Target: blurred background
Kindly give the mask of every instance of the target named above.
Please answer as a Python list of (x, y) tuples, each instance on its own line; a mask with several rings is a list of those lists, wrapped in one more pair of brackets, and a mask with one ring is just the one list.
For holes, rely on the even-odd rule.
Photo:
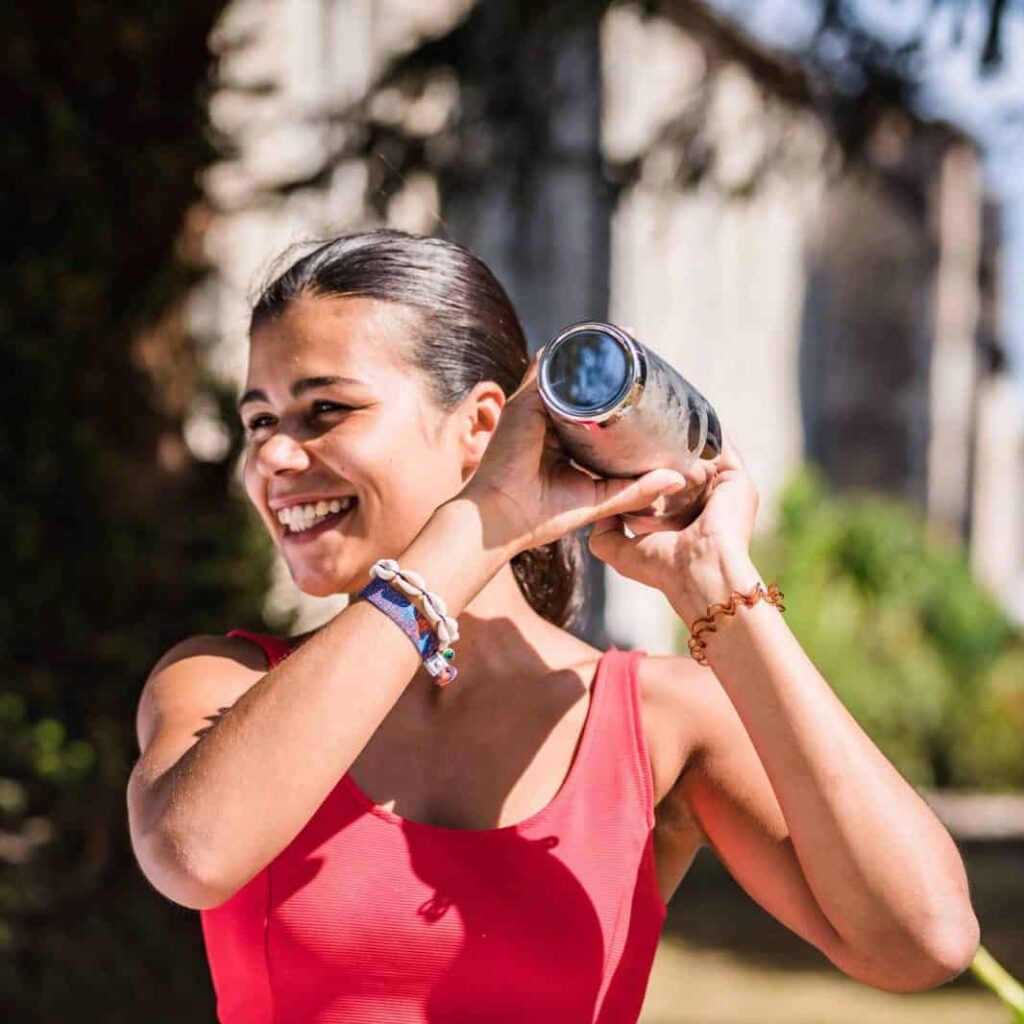
[[(1013, 0), (649, 0), (645, 2), (496, 0), (33, 0), (0, 9), (8, 129), (1, 152), (8, 273), (1, 283), (5, 578), (0, 610), (0, 1013), (13, 1022), (214, 1021), (213, 1000), (196, 914), (157, 895), (135, 866), (128, 841), (124, 788), (137, 754), (133, 715), (143, 680), (160, 654), (184, 636), (243, 626), (291, 634), (321, 624), (340, 606), (299, 596), (239, 488), (240, 429), (232, 410), (244, 373), (248, 297), (286, 244), (342, 229), (384, 224), (459, 241), (483, 257), (511, 293), (535, 349), (566, 324), (589, 317), (627, 324), (708, 395), (762, 493), (754, 562), (785, 589), (788, 622), (850, 711), (947, 824), (965, 857), (985, 947), (1020, 977), (1024, 972), (1024, 6)], [(969, 973), (933, 992), (894, 996), (854, 982), (760, 909), (704, 848), (673, 900), (643, 1016), (645, 1024), (813, 1024), (1008, 1021), (1008, 1010)], [(595, 643), (685, 653), (685, 631), (659, 594), (591, 565), (580, 633)]]

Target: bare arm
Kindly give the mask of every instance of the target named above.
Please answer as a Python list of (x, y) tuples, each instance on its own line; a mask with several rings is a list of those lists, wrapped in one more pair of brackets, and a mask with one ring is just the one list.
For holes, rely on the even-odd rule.
[[(140, 757), (128, 787), (129, 822), (134, 851), (145, 874), (161, 893), (186, 906), (209, 907), (224, 901), (259, 872), (294, 839), (355, 760), (419, 669), (420, 656), (400, 630), (375, 608), (359, 601), (340, 613), (292, 655), (263, 676), (229, 656), (197, 656), (155, 669), (146, 684), (140, 706)], [(600, 517), (645, 508), (662, 493), (686, 483), (679, 473), (656, 469), (635, 480), (595, 480), (573, 468), (548, 448), (550, 425), (536, 384), (536, 354), (518, 391), (509, 399), (482, 461), (460, 495), (439, 507), (409, 547), (397, 557), (404, 568), (421, 572), (433, 590), (443, 596), (449, 613), (456, 617), (510, 558), (522, 550), (543, 546)]]
[[(685, 792), (706, 833), (737, 879), (779, 918), (820, 947), (847, 973), (877, 987), (903, 992), (939, 985), (962, 972), (974, 956), (980, 938), (963, 863), (952, 837), (922, 799), (864, 733), (814, 666), (777, 610), (761, 600), (730, 618), (722, 616), (706, 648), (710, 669), (692, 669), (707, 674), (705, 734), (709, 739), (684, 783)], [(747, 555), (731, 556), (691, 572), (688, 588), (675, 596), (674, 608), (689, 623), (733, 590), (748, 592), (761, 578)]]
[[(136, 857), (149, 880), (171, 900), (197, 908), (222, 903), (271, 861), (296, 836), (357, 757), (421, 666), (420, 658), (410, 642), (380, 611), (365, 602), (354, 602), (279, 665), (252, 683), (252, 670), (233, 662), (215, 667), (217, 697), (201, 710), (192, 696), (190, 714), (175, 710), (167, 681), (177, 669), (174, 691), (198, 693), (212, 664), (230, 659), (192, 658), (153, 671), (140, 703), (139, 740), (143, 752), (132, 773), (128, 790), (129, 824)], [(480, 505), (464, 498), (442, 505), (399, 559), (402, 566), (422, 573), (433, 590), (443, 594), (450, 614), (457, 616), (510, 556), (486, 535)], [(219, 716), (214, 705), (230, 701), (232, 687), (242, 694)]]

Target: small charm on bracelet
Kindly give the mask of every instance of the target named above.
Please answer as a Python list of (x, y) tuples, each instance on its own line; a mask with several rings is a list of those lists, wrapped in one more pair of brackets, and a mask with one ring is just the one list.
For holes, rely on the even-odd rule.
[(456, 678), (459, 670), (450, 662), (454, 655), (454, 650), (450, 647), (446, 647), (443, 651), (439, 650), (423, 661), (424, 666), (435, 679), (437, 685), (442, 686), (446, 685)]

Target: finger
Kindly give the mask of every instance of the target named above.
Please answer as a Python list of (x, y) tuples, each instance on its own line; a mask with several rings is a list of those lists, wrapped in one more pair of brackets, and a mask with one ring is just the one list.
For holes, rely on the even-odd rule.
[(597, 473), (585, 466), (579, 463), (573, 457), (568, 457), (567, 461), (572, 468), (593, 480), (600, 480), (604, 479), (601, 475)]
[(622, 532), (622, 521), (620, 517), (616, 515), (603, 517), (597, 520), (593, 523), (590, 536), (593, 537), (597, 536), (599, 537), (607, 533)]
[(540, 392), (537, 368), (545, 347), (543, 345), (535, 354), (529, 365), (519, 386), (506, 401), (502, 414), (509, 422), (509, 429), (513, 429), (527, 445), (539, 444), (542, 459), (556, 462), (565, 456), (560, 438), (556, 430), (547, 405)]
[(593, 555), (603, 561), (614, 563), (618, 557), (633, 541), (625, 535), (623, 521), (617, 516), (610, 516), (598, 520), (595, 524), (588, 540), (588, 547)]
[(677, 471), (659, 467), (634, 480), (607, 479), (594, 482), (598, 493), (597, 511), (600, 517), (616, 516), (625, 512), (635, 511), (645, 508), (660, 496), (674, 493), (686, 486), (686, 478)]
[(683, 470), (683, 474), (690, 488), (696, 491), (706, 486), (710, 480), (717, 476), (720, 466), (716, 459), (699, 458), (694, 460)]

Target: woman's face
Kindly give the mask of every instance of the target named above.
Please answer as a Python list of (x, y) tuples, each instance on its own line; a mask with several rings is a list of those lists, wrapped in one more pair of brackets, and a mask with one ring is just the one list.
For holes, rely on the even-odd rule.
[(433, 403), (424, 376), (402, 356), (414, 329), (414, 313), (400, 305), (363, 297), (328, 298), (304, 297), (292, 302), (283, 314), (260, 325), (251, 338), (248, 374), (239, 410), (248, 435), (244, 474), (245, 490), (283, 554), (294, 580), (304, 592), (318, 596), (357, 592), (369, 582), (368, 569), (379, 557), (395, 557), (411, 542), (438, 505), (458, 493), (463, 484), (463, 458), (453, 427), (457, 420)]

